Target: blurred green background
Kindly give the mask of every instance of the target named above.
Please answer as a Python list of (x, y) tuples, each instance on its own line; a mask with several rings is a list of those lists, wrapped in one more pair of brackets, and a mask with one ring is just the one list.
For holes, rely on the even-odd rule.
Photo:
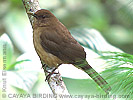
[[(91, 28), (98, 30), (109, 43), (119, 48), (125, 52), (133, 55), (133, 0), (39, 0), (41, 8), (47, 9), (51, 11), (69, 30), (76, 28), (75, 32), (79, 32), (77, 36), (80, 42), (84, 39), (88, 40), (88, 45), (90, 41), (88, 37), (90, 35), (92, 42), (94, 42), (94, 48), (96, 44), (96, 49), (99, 49), (97, 45), (102, 48), (99, 50), (106, 49), (110, 51), (113, 51), (113, 49), (118, 52), (115, 48), (109, 45), (102, 40), (101, 35), (100, 37), (94, 29), (92, 32)], [(40, 61), (35, 52), (32, 52), (34, 49), (32, 41), (33, 41), (32, 36), (33, 35), (31, 26), (23, 5), (22, 0), (0, 0), (0, 8), (1, 6), (0, 13), (0, 43), (7, 44), (7, 68), (3, 69), (2, 66), (4, 62), (0, 61), (0, 69), (6, 70), (7, 70), (7, 87), (8, 93), (41, 93), (45, 92), (48, 93), (52, 93), (48, 85), (45, 81), (45, 76), (41, 67)], [(131, 55), (123, 54), (124, 58), (121, 57), (115, 60), (116, 61), (114, 65), (112, 63), (108, 66), (112, 66), (113, 70), (105, 71), (109, 73), (103, 75), (108, 81), (107, 76), (111, 76), (111, 81), (108, 82), (112, 84), (117, 83), (113, 88), (113, 93), (120, 91), (124, 91), (120, 94), (132, 94), (132, 79), (131, 74), (132, 76), (132, 69), (129, 67), (131, 66), (123, 65), (130, 68), (124, 68), (124, 69), (113, 67), (117, 64), (122, 63), (123, 58), (126, 62), (130, 62), (132, 66), (132, 61), (133, 56)], [(81, 72), (78, 72), (78, 69), (70, 69), (73, 68), (71, 65), (66, 65), (66, 69), (64, 64), (62, 68), (60, 65), (61, 71), (60, 69), (61, 74), (69, 74), (69, 77), (63, 77), (63, 81), (65, 82), (68, 89), (71, 94), (76, 93), (90, 93), (90, 94), (103, 92), (98, 87), (92, 80), (88, 80)], [(92, 52), (91, 50), (87, 49), (87, 53), (90, 58), (86, 58), (93, 67), (98, 71), (106, 66), (102, 65), (110, 58), (108, 58), (105, 60), (94, 59), (99, 57), (97, 54)], [(0, 44), (0, 59), (3, 59), (3, 48)], [(86, 28), (91, 30), (83, 30), (82, 29), (80, 33), (80, 28)], [(4, 84), (1, 79), (0, 84)], [(83, 35), (85, 31), (88, 34)], [(8, 86), (10, 83), (13, 87)], [(128, 57), (130, 61), (125, 58)], [(119, 100), (125, 100), (124, 98)], [(123, 89), (118, 89), (120, 87)], [(3, 35), (3, 33), (7, 33)]]
[[(41, 8), (45, 8), (48, 9), (53, 12), (60, 21), (69, 29), (77, 27), (81, 27), (92, 28), (96, 29), (102, 33), (102, 34), (108, 42), (117, 47), (121, 49), (125, 52), (128, 53), (133, 54), (133, 4), (133, 0), (39, 0)], [(21, 0), (0, 0), (0, 8), (1, 6), (0, 13), (0, 35), (4, 33), (7, 33), (10, 37), (15, 47), (15, 55), (17, 56), (26, 51), (27, 51), (27, 49), (25, 50), (27, 44), (22, 44), (23, 41), (27, 39), (27, 40), (33, 42), (26, 37), (31, 36), (32, 36), (32, 30), (22, 2)]]

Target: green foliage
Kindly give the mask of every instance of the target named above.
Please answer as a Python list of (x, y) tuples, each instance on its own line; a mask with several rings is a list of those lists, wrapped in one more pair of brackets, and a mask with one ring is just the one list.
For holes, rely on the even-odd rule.
[(20, 64), (27, 61), (31, 61), (28, 59), (27, 60), (23, 60), (14, 62), (14, 63), (9, 66), (9, 69), (6, 70), (10, 70), (14, 69), (14, 67), (18, 64)]
[(108, 81), (112, 88), (112, 90), (111, 94), (117, 94), (126, 95), (130, 95), (130, 97), (133, 92), (132, 86), (133, 84), (133, 68), (123, 67), (114, 67), (116, 68), (110, 67), (112, 68), (107, 69), (101, 73), (103, 73), (103, 77), (104, 75), (107, 81), (108, 79)]
[[(112, 88), (111, 94), (126, 95), (130, 97), (131, 98), (132, 98), (133, 90), (133, 67), (132, 69), (133, 63), (133, 55), (127, 54), (128, 53), (112, 52), (103, 52), (103, 55), (105, 56), (101, 56), (102, 59), (107, 60), (107, 62), (111, 67), (106, 69), (106, 70), (102, 72), (103, 76), (105, 76), (108, 81), (110, 84)], [(130, 100), (128, 97), (127, 100)]]
[[(22, 89), (26, 91), (30, 91), (28, 90), (32, 89), (33, 86), (37, 79), (38, 73), (37, 71), (29, 71), (25, 68), (26, 69), (19, 69), (19, 70), (14, 67), (18, 66), (20, 67), (24, 63), (28, 61), (32, 62), (31, 61), (31, 60), (28, 59), (16, 61), (17, 60), (13, 61), (13, 46), (11, 41), (7, 34), (3, 34), (0, 38), (0, 60), (1, 58), (0, 62), (0, 66), (1, 68), (0, 72), (4, 73), (2, 72), (4, 71), (6, 79), (8, 79), (8, 84), (12, 85), (13, 86), (17, 88), (15, 89), (19, 88), (20, 90)], [(0, 84), (2, 84), (2, 81), (1, 82), (0, 80)], [(3, 77), (2, 75), (1, 81), (2, 79)]]
[[(13, 46), (11, 41), (7, 34), (3, 34), (0, 38), (0, 47), (1, 45), (0, 50), (0, 60), (1, 58), (0, 66), (3, 66), (3, 64), (7, 64), (5, 66), (7, 70), (10, 65), (12, 61), (13, 55)], [(4, 60), (6, 61), (3, 61)]]
[[(111, 67), (106, 69), (101, 73), (102, 75), (107, 81), (111, 87), (113, 89), (110, 91), (110, 95), (111, 95), (118, 98), (117, 100), (131, 100), (131, 98), (133, 98), (133, 79), (133, 68), (127, 67), (129, 63), (130, 67), (131, 66), (133, 65), (133, 55), (127, 54), (128, 53), (112, 52), (106, 52), (102, 53), (107, 55), (105, 56), (101, 56), (102, 59), (107, 60), (106, 64), (110, 65)], [(64, 82), (65, 82), (67, 87), (71, 94), (87, 95), (87, 94), (91, 95), (91, 94), (95, 95), (96, 94), (101, 95), (105, 95), (103, 91), (100, 88), (99, 89), (97, 84), (95, 84), (93, 83), (95, 82), (90, 79), (83, 79), (85, 80), (77, 79), (73, 79), (63, 78)], [(113, 100), (110, 98), (103, 98), (100, 100)], [(119, 67), (124, 64), (125, 64), (125, 67)], [(90, 84), (92, 85), (87, 85)], [(98, 99), (93, 99), (96, 100)], [(69, 84), (70, 83), (72, 84)], [(79, 88), (76, 88), (77, 87)], [(122, 96), (124, 97), (121, 97)]]
[(3, 65), (4, 69), (2, 67), (1, 69), (5, 70), (9, 70), (14, 69), (15, 65), (19, 64), (26, 61), (30, 61), (28, 60), (27, 60), (15, 61), (16, 62), (12, 61), (13, 59), (13, 55), (14, 51), (12, 43), (10, 39), (7, 34), (3, 34), (0, 38), (0, 47), (1, 45), (0, 50), (0, 56), (1, 60), (0, 64), (1, 68)]
[[(63, 77), (63, 81), (64, 81), (67, 87), (69, 92), (70, 92), (70, 94), (85, 95), (89, 94), (93, 95), (91, 94), (96, 94), (97, 93), (98, 94), (103, 93), (101, 94), (105, 94), (103, 90), (99, 87), (98, 86), (93, 80), (89, 79), (74, 79)], [(69, 84), (70, 83), (72, 84)]]
[(133, 66), (133, 55), (127, 54), (127, 53), (113, 52), (103, 52), (103, 56), (101, 56), (102, 59), (107, 60), (107, 62), (111, 64), (113, 68), (114, 67), (116, 66), (117, 67), (121, 65), (128, 64), (132, 66)]
[[(131, 100), (133, 92), (133, 67), (132, 69), (133, 63), (133, 55), (128, 54), (121, 51), (107, 43), (97, 32), (98, 31), (92, 31), (92, 29), (88, 29), (88, 30), (84, 28), (85, 29), (77, 28), (79, 29), (74, 28), (76, 29), (72, 29), (71, 32), (72, 32), (74, 37), (76, 38), (79, 43), (88, 48), (94, 51), (95, 53), (100, 54), (99, 59), (104, 59), (106, 61), (105, 66), (106, 64), (106, 69), (101, 73), (102, 75), (107, 81), (111, 87), (112, 89), (110, 93), (110, 95), (116, 95), (118, 98), (118, 100)], [(89, 86), (83, 85), (85, 86), (84, 89), (86, 89), (86, 88), (90, 90), (91, 86)], [(77, 86), (81, 89), (78, 90), (82, 89), (80, 88), (81, 83), (78, 84), (78, 82), (76, 83), (80, 86)], [(120, 99), (120, 95), (126, 96)], [(112, 51), (120, 51), (118, 52), (110, 52)], [(96, 90), (93, 88), (94, 91), (98, 91)], [(99, 92), (94, 92), (94, 94), (97, 93)], [(82, 38), (83, 38), (83, 40), (79, 39)], [(80, 80), (78, 81), (82, 81), (84, 80)], [(87, 93), (88, 92), (84, 93), (87, 94)], [(101, 50), (103, 51), (98, 51)], [(88, 81), (90, 81), (89, 79)], [(108, 51), (109, 50), (111, 51)], [(90, 88), (87, 88), (88, 87)]]

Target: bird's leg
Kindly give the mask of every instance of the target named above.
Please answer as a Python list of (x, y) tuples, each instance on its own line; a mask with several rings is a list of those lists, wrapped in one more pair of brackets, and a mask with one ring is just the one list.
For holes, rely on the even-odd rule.
[(47, 71), (46, 68), (47, 67), (49, 66), (41, 61), (42, 66), (41, 70), (43, 67), (44, 72), (51, 73)]
[(43, 68), (44, 70), (47, 65), (41, 61), (42, 66), (41, 70)]
[(57, 68), (55, 68), (51, 71), (53, 72), (47, 72), (49, 73), (46, 77), (45, 81), (48, 81), (50, 79), (51, 75), (55, 74), (59, 74), (54, 72)]
[(42, 68), (40, 69), (46, 69), (47, 65), (46, 64), (42, 64)]
[[(52, 72), (47, 71), (46, 68), (49, 66), (41, 61), (42, 67), (45, 73), (47, 73), (45, 72), (49, 73), (46, 77), (45, 81), (48, 81), (50, 79), (51, 75), (55, 74), (59, 74), (59, 72), (57, 73), (53, 72), (59, 67), (53, 69)], [(62, 64), (57, 65), (60, 66)]]
[[(52, 72), (49, 72), (47, 71), (49, 73), (46, 77), (45, 81), (48, 81), (50, 79), (51, 75), (53, 75), (53, 74), (59, 74), (59, 72), (57, 73), (54, 72), (61, 64), (58, 65), (59, 66), (54, 68), (54, 69), (52, 70)], [(45, 68), (46, 68), (46, 67)], [(46, 70), (46, 69), (45, 70)]]
[(41, 61), (42, 66), (41, 70), (42, 69), (45, 71), (43, 72), (51, 73), (47, 71), (46, 68), (47, 67), (49, 66)]
[(54, 75), (54, 72), (56, 69), (57, 68), (53, 69), (53, 71), (51, 72), (47, 71), (46, 68), (47, 67), (49, 66), (45, 64), (41, 61), (42, 67), (44, 71), (45, 74), (46, 72), (49, 73), (46, 77), (45, 81), (48, 81), (50, 78), (53, 73)]

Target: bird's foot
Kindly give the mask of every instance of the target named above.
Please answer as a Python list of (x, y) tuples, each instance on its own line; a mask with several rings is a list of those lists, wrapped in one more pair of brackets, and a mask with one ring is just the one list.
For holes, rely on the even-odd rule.
[(54, 71), (58, 68), (55, 68), (51, 71), (53, 72), (50, 72), (47, 70), (48, 66), (48, 65), (41, 62), (42, 64), (42, 68), (40, 68), (44, 70), (44, 73), (50, 73), (47, 75), (45, 81), (48, 81), (50, 79), (51, 75), (56, 74), (58, 74), (60, 72), (56, 73)]
[(48, 81), (50, 79), (51, 75), (55, 74), (59, 74), (59, 72), (57, 73), (54, 72), (57, 68), (55, 68), (51, 71), (53, 72), (49, 72), (47, 70), (47, 73), (49, 73), (46, 77), (45, 81)]
[(40, 69), (46, 69), (47, 65), (46, 64), (42, 64), (42, 68)]

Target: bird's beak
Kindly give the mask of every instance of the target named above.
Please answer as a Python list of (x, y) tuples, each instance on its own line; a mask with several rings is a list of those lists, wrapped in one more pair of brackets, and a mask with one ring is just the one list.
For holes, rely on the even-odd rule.
[(37, 17), (35, 13), (33, 12), (27, 12), (28, 15), (33, 15), (31, 16)]

